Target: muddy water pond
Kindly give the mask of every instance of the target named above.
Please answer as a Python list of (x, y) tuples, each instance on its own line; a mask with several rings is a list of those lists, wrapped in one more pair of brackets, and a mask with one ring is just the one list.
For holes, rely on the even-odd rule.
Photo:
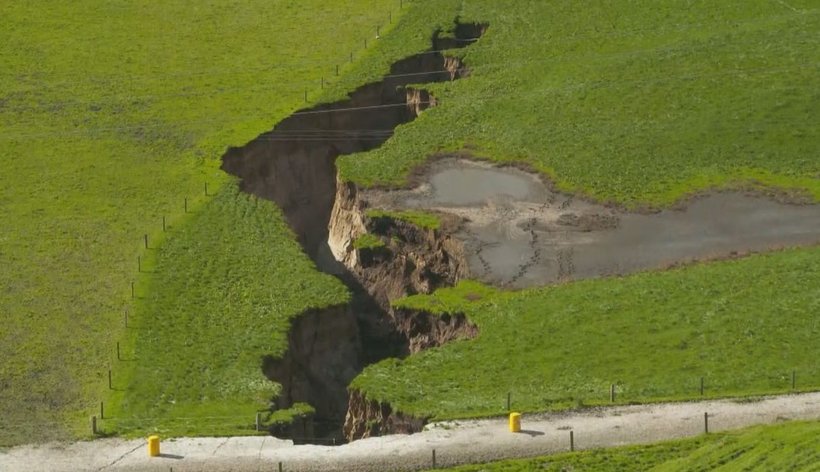
[(423, 185), (411, 190), (369, 191), (366, 197), (373, 206), (397, 209), (431, 209), (458, 215), (466, 221), (457, 237), (463, 240), (467, 250), (472, 277), (499, 286), (516, 288), (548, 284), (562, 280), (625, 274), (691, 260), (726, 256), (745, 251), (759, 251), (782, 246), (814, 244), (820, 242), (820, 205), (794, 205), (777, 202), (767, 198), (739, 193), (716, 193), (693, 200), (683, 208), (648, 214), (624, 212), (553, 192), (537, 177), (514, 168), (498, 168), (472, 161), (447, 159), (430, 166)]

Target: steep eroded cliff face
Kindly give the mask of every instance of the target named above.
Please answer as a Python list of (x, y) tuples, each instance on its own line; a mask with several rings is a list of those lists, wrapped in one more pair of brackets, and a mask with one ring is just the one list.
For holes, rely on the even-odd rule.
[[(368, 217), (365, 212), (365, 204), (359, 197), (359, 193), (353, 184), (339, 184), (329, 226), (328, 240), (332, 253), (368, 291), (377, 302), (387, 308), (392, 300), (419, 293), (429, 293), (440, 287), (452, 286), (468, 274), (463, 247), (459, 240), (450, 236), (461, 224), (457, 218), (445, 215), (441, 216), (442, 224), (440, 229), (420, 228), (406, 221), (388, 216)], [(355, 240), (367, 233), (375, 235), (383, 241), (384, 246), (373, 249), (356, 249)]]
[(277, 407), (281, 409), (288, 408), (297, 402), (308, 403), (316, 409), (315, 418), (320, 421), (333, 421), (344, 415), (347, 408), (347, 386), (362, 368), (362, 349), (356, 317), (349, 306), (338, 306), (322, 309), (310, 310), (293, 319), (288, 336), (288, 347), (283, 357), (279, 358), (268, 356), (263, 359), (263, 371), (268, 378), (282, 384), (282, 392), (276, 400)]
[(389, 404), (366, 399), (361, 392), (354, 390), (351, 394), (343, 431), (345, 438), (352, 440), (388, 434), (409, 434), (421, 431), (427, 420), (413, 417), (394, 411)]
[[(282, 393), (275, 401), (277, 408), (285, 408), (302, 401), (315, 407), (317, 421), (330, 425), (317, 433), (335, 439), (341, 435), (343, 419), (349, 415), (350, 405), (368, 404), (361, 398), (348, 399), (347, 384), (368, 364), (389, 357), (400, 357), (428, 346), (436, 345), (471, 331), (464, 321), (453, 321), (403, 313), (397, 317), (390, 311), (390, 301), (410, 294), (423, 293), (454, 284), (468, 273), (461, 244), (442, 230), (423, 229), (393, 218), (367, 218), (354, 184), (337, 182), (336, 157), (381, 147), (399, 124), (407, 123), (438, 102), (423, 88), (409, 88), (410, 84), (451, 81), (470, 74), (461, 59), (442, 55), (441, 50), (469, 46), (485, 31), (486, 25), (456, 25), (456, 37), (446, 39), (436, 32), (431, 50), (396, 62), (382, 81), (363, 85), (350, 94), (349, 99), (298, 111), (243, 147), (229, 149), (223, 157), (222, 169), (240, 178), (240, 189), (277, 203), (304, 250), (320, 270), (338, 277), (349, 287), (352, 297), (350, 305), (308, 311), (293, 319), (286, 353), (279, 358), (266, 357), (261, 368), (267, 377), (282, 384)], [(379, 234), (389, 243), (373, 250), (354, 249), (353, 240), (367, 232)], [(384, 431), (412, 431), (421, 420), (395, 420)], [(371, 407), (365, 413), (374, 415), (390, 406)], [(363, 433), (344, 435), (350, 439), (361, 438)], [(300, 431), (316, 431), (320, 429), (304, 427)], [(445, 222), (453, 228), (454, 220)]]
[[(476, 337), (479, 329), (467, 319), (464, 314), (434, 314), (422, 311), (390, 307), (391, 301), (413, 294), (430, 293), (439, 288), (454, 285), (469, 274), (461, 242), (449, 235), (457, 230), (460, 220), (442, 214), (440, 229), (422, 228), (392, 216), (367, 217), (367, 202), (360, 198), (360, 191), (351, 183), (339, 182), (328, 228), (328, 243), (333, 255), (380, 306), (384, 307), (394, 337), (403, 348), (399, 356), (408, 355), (455, 340)], [(369, 400), (358, 389), (349, 392), (349, 401), (343, 429), (344, 438), (349, 441), (382, 434), (410, 433), (419, 431), (426, 422), (426, 418), (417, 418), (397, 412), (387, 403)], [(368, 248), (357, 248), (355, 242), (364, 234), (375, 235), (384, 245)]]
[(437, 347), (452, 341), (462, 339), (471, 339), (477, 336), (479, 332), (478, 327), (470, 321), (463, 313), (447, 314), (435, 314), (424, 311), (401, 308), (395, 308), (391, 310), (391, 315), (397, 328), (408, 340), (409, 353), (413, 354), (430, 348)]
[[(478, 335), (478, 329), (463, 313), (449, 314), (435, 314), (419, 310), (413, 310), (402, 308), (394, 308), (389, 312), (394, 324), (398, 330), (407, 340), (409, 353), (413, 354), (423, 350), (440, 346), (449, 342), (461, 339), (470, 339)], [(420, 418), (397, 411), (389, 403), (366, 399), (365, 393), (353, 388), (349, 393), (349, 401), (343, 429), (346, 440), (351, 441), (358, 439), (386, 434), (408, 434), (420, 431), (427, 422), (427, 418)]]

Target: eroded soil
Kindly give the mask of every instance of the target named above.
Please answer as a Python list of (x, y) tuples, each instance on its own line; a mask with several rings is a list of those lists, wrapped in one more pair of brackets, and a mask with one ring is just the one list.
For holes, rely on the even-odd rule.
[[(244, 146), (230, 149), (222, 157), (222, 170), (240, 178), (240, 188), (244, 191), (274, 202), (279, 206), (304, 251), (322, 271), (336, 276), (349, 287), (352, 296), (349, 305), (302, 313), (290, 327), (287, 353), (279, 358), (266, 356), (261, 367), (266, 377), (282, 384), (282, 392), (273, 403), (281, 410), (306, 401), (316, 409), (313, 424), (298, 431), (277, 432), (304, 440), (343, 440), (341, 433), (349, 395), (347, 388), (350, 381), (364, 366), (382, 359), (407, 355), (414, 347), (452, 338), (457, 329), (409, 318), (403, 325), (390, 315), (390, 299), (455, 283), (458, 269), (449, 278), (431, 267), (453, 267), (445, 250), (438, 250), (438, 258), (446, 261), (436, 265), (437, 254), (408, 261), (403, 257), (389, 257), (400, 270), (370, 271), (355, 265), (349, 267), (335, 258), (328, 241), (332, 213), (344, 185), (338, 188), (335, 161), (338, 156), (375, 149), (388, 140), (396, 126), (412, 121), (426, 109), (437, 105), (436, 99), (425, 90), (411, 85), (456, 80), (469, 75), (469, 69), (460, 59), (442, 53), (442, 49), (467, 47), (475, 42), (488, 25), (455, 23), (453, 38), (436, 31), (431, 39), (431, 49), (395, 62), (383, 80), (363, 85), (350, 93), (347, 99), (298, 111)], [(420, 237), (413, 248), (418, 252), (435, 251), (439, 245), (435, 238)], [(433, 333), (417, 333), (419, 326), (429, 326)], [(412, 239), (409, 234), (403, 234), (403, 242)]]
[(728, 256), (784, 246), (815, 244), (820, 242), (820, 205), (796, 205), (778, 202), (764, 197), (739, 193), (716, 193), (693, 200), (683, 208), (648, 214), (627, 212), (553, 192), (536, 176), (512, 167), (501, 168), (462, 159), (445, 159), (431, 164), (423, 178), (426, 182), (410, 190), (369, 190), (363, 194), (370, 206), (388, 209), (426, 209), (457, 215), (463, 219), (464, 225), (456, 236), (463, 240), (472, 277), (497, 286), (517, 288), (550, 284), (558, 281), (626, 274), (648, 269), (662, 268), (688, 261)]
[[(387, 357), (399, 357), (459, 338), (476, 336), (477, 328), (458, 315), (448, 320), (430, 318), (426, 313), (399, 313), (390, 308), (391, 300), (415, 293), (429, 293), (468, 276), (505, 289), (544, 285), (558, 281), (625, 274), (700, 259), (732, 256), (739, 253), (820, 242), (820, 205), (792, 205), (741, 193), (718, 193), (694, 200), (684, 208), (648, 214), (626, 212), (551, 191), (540, 177), (514, 168), (499, 168), (462, 159), (437, 160), (415, 179), (423, 183), (410, 190), (363, 190), (348, 182), (337, 182), (336, 157), (375, 149), (389, 139), (395, 126), (410, 122), (426, 109), (438, 105), (435, 97), (411, 84), (457, 80), (470, 74), (462, 60), (442, 54), (440, 49), (467, 46), (478, 39), (488, 26), (458, 24), (451, 39), (434, 34), (430, 50), (394, 63), (384, 80), (359, 87), (345, 100), (298, 111), (243, 147), (231, 149), (223, 156), (223, 170), (239, 177), (242, 190), (278, 203), (301, 245), (319, 269), (337, 276), (351, 289), (351, 304), (302, 315), (292, 326), (287, 354), (281, 358), (265, 358), (263, 372), (284, 386), (276, 407), (286, 408), (297, 402), (308, 402), (316, 408), (315, 429), (288, 434), (347, 440), (398, 431), (419, 431), (426, 419), (402, 417), (387, 406), (347, 390), (350, 381), (364, 366)], [(434, 231), (387, 218), (383, 221), (366, 216), (365, 208), (435, 210), (459, 222)], [(357, 238), (365, 234), (378, 238), (382, 244), (367, 250), (356, 247)]]

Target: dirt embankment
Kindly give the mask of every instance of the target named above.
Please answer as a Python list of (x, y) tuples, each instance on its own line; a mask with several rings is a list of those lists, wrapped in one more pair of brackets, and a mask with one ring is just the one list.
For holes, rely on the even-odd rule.
[[(340, 183), (335, 205), (331, 215), (328, 241), (334, 257), (344, 265), (368, 291), (379, 304), (388, 307), (391, 300), (418, 293), (429, 293), (442, 286), (451, 286), (469, 273), (461, 241), (448, 235), (457, 229), (458, 222), (457, 218), (443, 216), (443, 229), (421, 228), (405, 221), (387, 216), (371, 217), (366, 216), (364, 205), (358, 197), (358, 191), (352, 183)], [(384, 246), (374, 248), (360, 249), (355, 248), (355, 241), (366, 233), (378, 237)]]
[(276, 402), (278, 408), (287, 408), (298, 402), (308, 403), (316, 409), (316, 418), (322, 420), (337, 418), (345, 414), (347, 408), (346, 393), (347, 386), (360, 370), (362, 350), (356, 318), (349, 306), (339, 306), (323, 309), (309, 310), (293, 320), (288, 336), (288, 348), (282, 359), (266, 356), (263, 361), (263, 371), (268, 378), (277, 380), (282, 386), (282, 391)]
[[(410, 84), (450, 81), (469, 75), (469, 71), (459, 58), (444, 56), (441, 49), (470, 46), (483, 32), (487, 25), (456, 25), (454, 38), (434, 33), (431, 50), (395, 62), (384, 80), (359, 87), (345, 100), (300, 110), (241, 148), (230, 148), (223, 157), (222, 169), (240, 178), (240, 189), (277, 203), (304, 250), (320, 270), (338, 276), (349, 288), (353, 297), (350, 306), (308, 311), (292, 322), (288, 350), (281, 358), (265, 357), (262, 367), (265, 376), (282, 384), (282, 392), (275, 405), (284, 409), (296, 402), (307, 402), (316, 409), (316, 421), (324, 426), (318, 434), (340, 440), (342, 424), (349, 406), (347, 384), (365, 365), (392, 356), (398, 356), (476, 331), (464, 319), (449, 327), (450, 320), (435, 320), (423, 314), (395, 316), (390, 310), (390, 300), (410, 294), (427, 293), (439, 287), (456, 283), (468, 270), (461, 244), (438, 231), (426, 230), (389, 218), (366, 218), (353, 185), (337, 182), (336, 157), (371, 150), (385, 143), (396, 126), (411, 121), (438, 101), (423, 88), (409, 88)], [(367, 231), (383, 235), (388, 242), (383, 248), (372, 251), (352, 249), (354, 239)], [(353, 433), (347, 439), (361, 437)]]
[(367, 399), (360, 391), (352, 390), (350, 397), (349, 406), (343, 432), (345, 437), (351, 439), (361, 439), (388, 434), (410, 434), (422, 431), (427, 420), (417, 418), (393, 411), (392, 407), (387, 403)]
[[(458, 219), (442, 215), (442, 229), (421, 228), (410, 223), (389, 216), (367, 217), (364, 203), (358, 198), (358, 191), (353, 184), (340, 182), (329, 226), (329, 243), (332, 253), (367, 290), (370, 296), (386, 309), (391, 328), (399, 335), (403, 348), (402, 356), (441, 345), (458, 338), (471, 338), (477, 335), (479, 329), (462, 314), (444, 315), (391, 307), (390, 301), (412, 294), (430, 293), (438, 288), (453, 285), (469, 273), (462, 243), (449, 235), (457, 230)], [(385, 434), (418, 432), (425, 425), (426, 419), (414, 418), (396, 411), (388, 404), (366, 399), (361, 391), (351, 390), (343, 431), (346, 439), (353, 440)], [(355, 241), (364, 234), (376, 236), (384, 245), (370, 248), (356, 248)]]
[[(411, 223), (389, 216), (368, 217), (356, 189), (351, 183), (340, 183), (329, 229), (329, 243), (334, 256), (342, 262), (376, 301), (387, 308), (394, 327), (406, 339), (407, 353), (411, 354), (432, 347), (439, 346), (453, 339), (474, 337), (479, 331), (463, 314), (433, 314), (422, 311), (391, 307), (389, 302), (412, 294), (431, 293), (439, 288), (451, 286), (469, 275), (464, 248), (460, 240), (450, 235), (457, 231), (461, 223), (457, 217), (441, 214), (441, 229), (422, 228)], [(364, 234), (376, 235), (383, 243), (382, 247), (356, 249), (355, 240)]]
[(442, 345), (458, 339), (471, 339), (477, 336), (479, 331), (477, 326), (470, 321), (464, 313), (446, 314), (435, 314), (424, 311), (401, 308), (394, 308), (391, 313), (398, 330), (406, 336), (409, 342), (409, 350), (411, 354)]

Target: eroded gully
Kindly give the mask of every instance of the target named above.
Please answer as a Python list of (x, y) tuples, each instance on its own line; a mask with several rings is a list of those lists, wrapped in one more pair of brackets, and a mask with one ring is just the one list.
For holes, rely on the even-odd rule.
[[(443, 231), (425, 230), (388, 218), (367, 219), (363, 214), (354, 185), (337, 182), (336, 157), (381, 147), (397, 126), (411, 121), (437, 101), (426, 91), (408, 85), (456, 80), (469, 75), (469, 70), (459, 58), (445, 56), (439, 51), (469, 46), (485, 32), (486, 24), (456, 24), (452, 38), (434, 33), (431, 50), (395, 62), (383, 80), (359, 87), (345, 100), (298, 111), (243, 147), (229, 149), (223, 157), (222, 169), (240, 178), (241, 190), (277, 203), (304, 250), (321, 271), (335, 275), (348, 286), (353, 297), (349, 305), (303, 313), (292, 322), (287, 353), (280, 359), (265, 357), (262, 368), (267, 377), (282, 384), (282, 392), (276, 400), (276, 408), (287, 408), (299, 401), (311, 404), (317, 412), (309, 425), (303, 424), (276, 433), (289, 435), (296, 439), (351, 440), (382, 432), (416, 431), (421, 421), (392, 413), (387, 405), (369, 404), (355, 392), (350, 397), (347, 388), (351, 380), (367, 365), (388, 357), (398, 357), (460, 337), (475, 335), (477, 329), (462, 316), (434, 317), (424, 313), (395, 312), (390, 309), (390, 300), (413, 293), (428, 293), (439, 287), (455, 284), (468, 270), (461, 244)], [(390, 245), (371, 251), (351, 250), (353, 238), (367, 230), (385, 236)]]

